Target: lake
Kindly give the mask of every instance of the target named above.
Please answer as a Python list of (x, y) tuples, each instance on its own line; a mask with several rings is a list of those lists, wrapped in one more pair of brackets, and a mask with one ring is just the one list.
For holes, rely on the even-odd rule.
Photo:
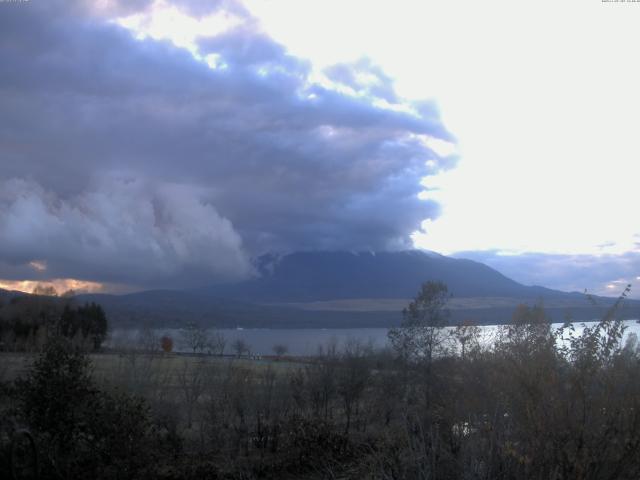
[[(375, 348), (383, 348), (388, 346), (387, 328), (348, 328), (342, 329), (330, 328), (328, 329), (215, 329), (226, 338), (226, 345), (225, 353), (232, 353), (232, 343), (240, 339), (247, 343), (253, 355), (272, 355), (274, 345), (278, 344), (285, 345), (288, 349), (288, 354), (299, 356), (308, 356), (317, 354), (320, 346), (324, 348), (334, 343), (340, 350), (347, 342), (356, 340), (365, 343), (369, 343)], [(113, 329), (104, 346), (114, 348), (132, 346), (140, 343), (141, 331), (134, 329)], [(190, 350), (184, 343), (180, 329), (154, 329), (153, 334), (158, 337), (165, 335), (170, 336), (174, 341), (174, 351), (182, 352)], [(484, 342), (490, 342), (497, 331), (498, 326), (481, 326), (481, 337)], [(640, 337), (640, 324), (635, 320), (628, 320), (624, 322), (627, 327), (626, 334), (634, 333)], [(575, 323), (577, 334), (581, 331), (583, 323)], [(597, 322), (585, 322), (584, 325), (593, 325)], [(558, 323), (553, 326), (558, 328), (563, 325)]]

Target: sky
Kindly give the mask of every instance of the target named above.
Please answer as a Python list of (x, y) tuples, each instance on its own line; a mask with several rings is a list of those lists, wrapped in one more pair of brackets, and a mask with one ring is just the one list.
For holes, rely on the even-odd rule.
[(627, 283), (640, 283), (640, 222), (634, 212), (638, 197), (640, 70), (634, 61), (639, 40), (640, 3), (593, 0), (456, 2), (398, 0), (394, 2), (314, 0), (144, 0), (126, 1), (33, 0), (0, 4), (0, 286), (27, 290), (39, 282), (50, 281), (60, 290), (121, 291), (146, 288), (194, 286), (251, 277), (251, 258), (264, 252), (326, 249), (369, 250), (420, 248), (482, 261), (519, 282), (616, 296)]

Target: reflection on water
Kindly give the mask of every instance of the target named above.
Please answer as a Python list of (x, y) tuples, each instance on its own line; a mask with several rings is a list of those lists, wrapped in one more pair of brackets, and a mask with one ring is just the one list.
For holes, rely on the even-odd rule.
[[(363, 343), (370, 344), (375, 348), (382, 348), (388, 345), (387, 328), (364, 328), (342, 329), (329, 328), (331, 329), (216, 329), (226, 340), (226, 346), (225, 353), (231, 354), (233, 342), (240, 339), (249, 345), (251, 353), (255, 355), (272, 355), (274, 345), (285, 345), (290, 355), (302, 355), (307, 356), (317, 354), (319, 347), (325, 348), (329, 345), (337, 345), (338, 349), (350, 341), (356, 340)], [(115, 329), (106, 343), (107, 347), (118, 347), (135, 345), (142, 333), (135, 329)], [(164, 335), (170, 336), (174, 341), (174, 351), (190, 351), (185, 343), (180, 329), (156, 329), (151, 332), (158, 338)], [(495, 337), (498, 326), (481, 326), (481, 340), (485, 343), (491, 342)], [(629, 320), (624, 322), (627, 327), (626, 334), (634, 333), (640, 337), (640, 324), (634, 320)], [(576, 334), (580, 334), (582, 330), (582, 323), (575, 323)], [(585, 325), (593, 325), (597, 322), (586, 322)], [(552, 326), (558, 328), (563, 325), (559, 323)]]

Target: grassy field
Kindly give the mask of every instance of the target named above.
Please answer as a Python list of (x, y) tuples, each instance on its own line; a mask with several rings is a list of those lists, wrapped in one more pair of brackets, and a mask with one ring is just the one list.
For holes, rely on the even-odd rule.
[[(283, 373), (301, 366), (303, 361), (291, 358), (281, 359), (270, 357), (257, 359), (186, 354), (150, 354), (133, 351), (127, 352), (112, 352), (92, 354), (89, 357), (94, 377), (99, 383), (121, 384), (125, 380), (147, 383), (157, 381), (161, 379), (165, 387), (176, 387), (180, 385), (183, 372), (194, 372), (202, 369), (223, 370), (230, 367), (250, 370), (256, 374), (269, 369), (274, 370), (278, 373)], [(26, 373), (37, 357), (37, 353), (13, 352), (0, 352), (0, 381), (11, 381)]]

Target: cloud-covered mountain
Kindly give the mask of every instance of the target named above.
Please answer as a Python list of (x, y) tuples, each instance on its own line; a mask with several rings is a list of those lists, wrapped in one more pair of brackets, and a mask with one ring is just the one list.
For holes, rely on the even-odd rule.
[[(85, 2), (53, 0), (45, 2), (7, 2), (1, 5), (0, 28), (0, 278), (21, 280), (68, 278), (152, 288), (220, 282), (251, 276), (248, 259), (265, 251), (309, 249), (394, 249), (410, 247), (410, 234), (439, 213), (437, 203), (419, 198), (422, 177), (453, 166), (456, 158), (439, 155), (430, 145), (430, 140), (453, 141), (432, 102), (407, 102), (396, 96), (392, 80), (368, 60), (333, 67), (318, 75), (307, 60), (295, 57), (261, 30), (257, 21), (238, 2), (173, 2), (178, 10), (200, 20), (214, 14), (230, 21), (222, 30), (196, 38), (192, 49), (141, 34), (123, 20), (151, 14), (152, 2)], [(47, 267), (36, 271), (29, 266), (35, 260)]]
[(527, 287), (510, 279), (481, 263), (465, 259), (457, 259), (430, 252), (412, 250), (396, 252), (348, 252), (342, 251), (298, 252), (282, 256), (263, 255), (256, 262), (260, 277), (233, 285), (213, 287), (209, 290), (212, 294), (243, 300), (266, 302), (301, 302), (361, 298), (387, 298), (406, 299), (414, 297), (420, 286), (425, 280), (438, 280), (445, 283), (454, 297), (556, 297), (562, 293), (539, 287)]
[[(397, 94), (393, 79), (369, 58), (318, 70), (269, 36), (241, 2), (233, 0), (110, 0), (91, 3), (83, 0), (49, 0), (25, 2), (0, 2), (0, 284), (15, 285), (17, 281), (81, 281), (109, 291), (185, 287), (247, 279), (255, 275), (250, 259), (268, 251), (328, 250), (389, 251), (412, 248), (411, 234), (421, 228), (423, 220), (438, 218), (440, 207), (420, 181), (454, 166), (457, 160), (433, 146), (454, 142), (433, 102), (406, 101)], [(614, 294), (625, 284), (640, 279), (640, 236), (630, 252), (616, 255), (556, 255), (531, 253), (508, 257), (490, 251), (457, 253), (484, 262), (520, 282)], [(185, 44), (144, 31), (162, 5), (196, 22), (216, 21)], [(455, 189), (470, 206), (476, 197), (466, 189)], [(446, 235), (473, 238), (472, 227), (459, 235), (448, 229)], [(479, 228), (486, 223), (478, 210)], [(478, 161), (479, 179), (485, 165)]]

